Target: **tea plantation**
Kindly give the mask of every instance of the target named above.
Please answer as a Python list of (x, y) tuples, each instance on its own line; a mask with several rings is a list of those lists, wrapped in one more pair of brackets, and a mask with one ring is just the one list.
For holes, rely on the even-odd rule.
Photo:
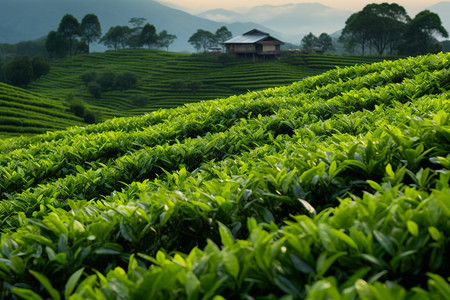
[[(81, 55), (59, 60), (52, 63), (50, 73), (28, 87), (29, 90), (47, 97), (64, 99), (70, 93), (83, 101), (89, 106), (100, 112), (103, 120), (113, 117), (130, 116), (137, 115), (162, 108), (172, 108), (192, 102), (197, 102), (202, 100), (217, 99), (256, 90), (290, 84), (307, 76), (316, 75), (338, 66), (344, 66), (378, 61), (382, 58), (375, 57), (355, 57), (312, 55), (294, 55), (278, 61), (273, 61), (256, 63), (246, 60), (237, 60), (226, 56), (220, 57), (207, 54), (188, 54), (139, 49), (111, 51)], [(106, 71), (118, 73), (123, 72), (131, 72), (137, 76), (137, 83), (132, 88), (104, 91), (98, 100), (90, 94), (80, 78), (84, 73), (95, 72), (99, 75)], [(188, 84), (193, 81), (201, 84), (195, 91), (187, 87), (175, 88), (171, 85), (174, 81)], [(138, 105), (132, 101), (135, 96), (143, 96), (147, 99)]]
[(382, 299), (448, 299), (450, 292), (449, 276), (450, 204), (450, 54), (439, 54), (337, 69), (282, 87), (265, 89), (222, 99), (193, 103), (171, 109), (161, 109), (142, 116), (111, 119), (103, 123), (33, 136), (0, 140), (0, 216), (1, 232), (0, 255), (0, 298), (7, 299)]

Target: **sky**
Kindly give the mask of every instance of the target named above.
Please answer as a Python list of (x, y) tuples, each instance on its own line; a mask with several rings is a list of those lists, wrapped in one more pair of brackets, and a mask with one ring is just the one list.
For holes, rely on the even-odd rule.
[(174, 7), (180, 8), (191, 13), (199, 13), (208, 10), (218, 8), (230, 9), (239, 11), (240, 10), (245, 10), (245, 8), (263, 5), (281, 5), (291, 3), (306, 3), (317, 2), (327, 6), (344, 10), (355, 11), (359, 11), (366, 5), (371, 3), (394, 2), (406, 8), (409, 14), (414, 14), (425, 8), (440, 2), (439, 0), (435, 1), (425, 0), (398, 0), (392, 1), (386, 0), (382, 1), (372, 0), (305, 0), (248, 0), (244, 1), (240, 0), (158, 0), (163, 3), (168, 4)]

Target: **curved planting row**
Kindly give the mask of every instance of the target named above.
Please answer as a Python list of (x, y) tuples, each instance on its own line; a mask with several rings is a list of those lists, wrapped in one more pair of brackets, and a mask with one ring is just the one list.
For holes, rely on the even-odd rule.
[(162, 111), (139, 118), (119, 119), (90, 127), (30, 138), (36, 144), (25, 147), (27, 138), (11, 140), (0, 155), (2, 175), (0, 267), (0, 294), (2, 298), (103, 299), (209, 299), (236, 298), (259, 299), (376, 299), (382, 296), (387, 299), (429, 299), (446, 297), (449, 291), (447, 254), (450, 230), (448, 219), (450, 215), (450, 146), (449, 55), (442, 54), (336, 70), (284, 87)]

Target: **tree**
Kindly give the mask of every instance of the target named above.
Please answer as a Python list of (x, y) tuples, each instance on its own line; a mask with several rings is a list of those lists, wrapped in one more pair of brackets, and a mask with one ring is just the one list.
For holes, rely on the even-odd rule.
[(96, 15), (94, 14), (86, 14), (82, 20), (80, 27), (80, 33), (81, 39), (87, 43), (88, 47), (90, 46), (90, 43), (94, 42), (100, 39), (101, 35), (101, 26), (99, 21)]
[(4, 74), (6, 82), (13, 85), (18, 86), (24, 86), (28, 84), (34, 78), (32, 63), (30, 57), (27, 55), (17, 55), (8, 62), (6, 64), (4, 68)]
[(130, 31), (129, 27), (127, 26), (114, 26), (116, 27), (111, 27), (107, 33), (102, 37), (101, 42), (107, 46), (108, 48), (112, 48), (116, 50), (120, 48), (125, 48), (128, 43), (128, 39)]
[(369, 43), (370, 39), (370, 34), (371, 20), (370, 16), (367, 11), (361, 11), (351, 15), (346, 21), (346, 24), (341, 34), (339, 41), (344, 43), (347, 47), (350, 45), (355, 46), (360, 45), (362, 55), (365, 55), (365, 50)]
[(147, 45), (150, 50), (151, 46), (156, 44), (157, 42), (158, 37), (157, 35), (155, 26), (151, 24), (147, 23), (146, 24), (143, 28), (140, 35), (140, 43), (143, 45)]
[(130, 29), (128, 40), (128, 45), (132, 48), (138, 48), (142, 47), (141, 36), (143, 25), (146, 19), (144, 18), (140, 18), (134, 17), (130, 19), (128, 23), (129, 23), (133, 26)]
[(310, 33), (302, 38), (301, 42), (301, 46), (304, 50), (311, 51), (315, 49), (317, 47), (318, 43), (318, 39), (315, 35), (310, 32)]
[(449, 37), (448, 33), (442, 25), (441, 21), (438, 15), (428, 10), (426, 10), (417, 14), (413, 20), (407, 25), (404, 41), (400, 48), (400, 53), (406, 55), (416, 55), (430, 53), (436, 53), (442, 50), (442, 45), (436, 40), (435, 36)]
[(80, 30), (80, 25), (77, 19), (73, 16), (69, 14), (66, 14), (62, 19), (59, 25), (58, 30), (57, 32), (64, 38), (68, 40), (69, 44), (69, 51), (70, 57), (72, 54), (72, 50), (74, 42), (77, 36), (79, 36)]
[(366, 12), (366, 16), (370, 22), (369, 33), (369, 39), (371, 44), (381, 56), (390, 46), (390, 52), (392, 52), (396, 44), (401, 38), (405, 30), (407, 22), (409, 22), (410, 18), (406, 12), (405, 8), (395, 3), (390, 4), (388, 3), (383, 3), (379, 4), (370, 4), (364, 7), (363, 11)]
[(215, 38), (215, 35), (208, 31), (202, 30), (203, 29), (198, 29), (196, 33), (195, 33), (189, 38), (188, 42), (195, 47), (198, 53), (202, 47), (205, 52), (208, 48), (218, 44)]
[(327, 34), (326, 33), (322, 33), (317, 40), (317, 47), (324, 53), (329, 50), (331, 50), (334, 48), (333, 45), (333, 41), (331, 37)]
[(55, 31), (51, 31), (47, 36), (46, 42), (45, 43), (45, 47), (51, 58), (60, 58), (65, 56), (68, 51), (69, 45), (68, 41), (59, 33)]
[(222, 47), (224, 50), (224, 42), (232, 38), (232, 33), (228, 30), (226, 26), (223, 26), (218, 29), (217, 30), (215, 34), (215, 39)]
[(157, 46), (160, 48), (166, 48), (167, 52), (169, 49), (169, 47), (174, 41), (177, 37), (176, 35), (168, 34), (166, 30), (164, 30), (160, 32), (157, 38)]

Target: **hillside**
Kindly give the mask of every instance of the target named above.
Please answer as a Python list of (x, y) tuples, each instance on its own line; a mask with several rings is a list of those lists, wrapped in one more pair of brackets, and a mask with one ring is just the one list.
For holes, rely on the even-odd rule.
[(67, 111), (67, 107), (63, 106), (61, 101), (51, 100), (25, 90), (11, 86), (6, 84), (0, 83), (0, 138), (3, 136), (9, 136), (44, 133), (47, 131), (61, 130), (71, 126), (80, 125), (85, 125), (82, 119), (74, 116), (73, 113)]
[[(294, 55), (278, 61), (255, 63), (251, 61), (229, 61), (224, 64), (219, 57), (211, 55), (195, 55), (160, 51), (132, 50), (111, 51), (86, 55), (82, 55), (56, 61), (52, 63), (50, 73), (27, 87), (31, 91), (47, 97), (64, 99), (68, 94), (72, 94), (100, 112), (103, 120), (113, 117), (130, 116), (144, 113), (162, 108), (171, 108), (193, 102), (220, 98), (265, 88), (291, 84), (307, 76), (316, 75), (334, 67), (353, 65), (359, 63), (378, 61), (382, 58), (303, 55)], [(91, 96), (80, 78), (84, 73), (94, 71), (100, 74), (106, 70), (121, 72), (131, 72), (137, 75), (138, 79), (136, 88), (119, 91), (115, 90), (103, 93), (101, 99), (97, 99)], [(174, 89), (170, 84), (174, 81), (188, 82), (195, 81), (202, 83), (195, 94), (187, 88), (182, 90)], [(135, 95), (145, 95), (148, 99), (143, 105), (136, 105), (132, 100)]]
[(0, 265), (0, 294), (2, 298), (22, 297), (26, 299), (87, 299), (445, 299), (450, 292), (448, 254), (450, 227), (450, 152), (450, 53), (331, 70), (316, 77), (309, 77), (285, 87), (274, 88), (152, 112), (144, 116), (112, 119), (100, 124), (40, 135), (0, 141), (0, 220), (1, 224)]

